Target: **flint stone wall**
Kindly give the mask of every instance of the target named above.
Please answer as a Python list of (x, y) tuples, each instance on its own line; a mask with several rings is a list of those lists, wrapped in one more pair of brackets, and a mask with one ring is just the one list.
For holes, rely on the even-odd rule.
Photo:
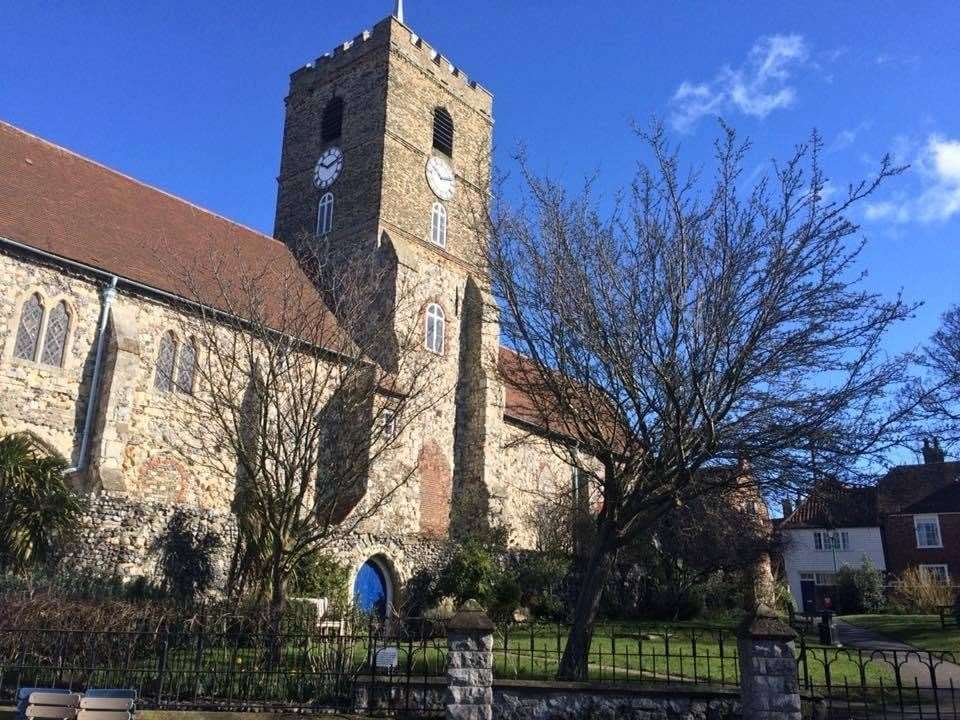
[(171, 519), (179, 512), (187, 518), (186, 526), (198, 537), (212, 531), (221, 541), (221, 547), (214, 557), (215, 574), (212, 587), (222, 587), (228, 571), (230, 554), (238, 530), (233, 513), (149, 500), (135, 499), (124, 493), (103, 491), (89, 496), (89, 502), (79, 530), (65, 549), (64, 564), (68, 567), (95, 571), (98, 575), (130, 581), (138, 577), (157, 579), (157, 561), (160, 555), (159, 546), (169, 529)]
[(704, 689), (695, 687), (642, 689), (627, 686), (550, 682), (500, 680), (495, 682), (493, 697), (493, 720), (676, 720), (730, 720), (741, 717), (738, 690)]

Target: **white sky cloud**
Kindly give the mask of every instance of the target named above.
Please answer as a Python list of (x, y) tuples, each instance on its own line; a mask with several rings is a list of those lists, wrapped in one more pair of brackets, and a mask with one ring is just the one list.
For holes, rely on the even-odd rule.
[(960, 139), (952, 139), (932, 134), (920, 151), (913, 165), (919, 179), (919, 188), (915, 194), (901, 196), (896, 199), (869, 203), (865, 209), (865, 216), (867, 220), (901, 223), (915, 222), (928, 223), (945, 221), (960, 213)]
[(723, 66), (713, 81), (700, 83), (683, 81), (672, 96), (673, 111), (671, 117), (674, 127), (682, 131), (688, 130), (704, 116), (736, 111), (762, 119), (775, 110), (788, 107), (796, 101), (796, 91), (789, 83), (793, 71), (807, 61), (809, 53), (804, 37), (796, 34), (761, 37), (755, 42), (743, 64), (737, 68)]

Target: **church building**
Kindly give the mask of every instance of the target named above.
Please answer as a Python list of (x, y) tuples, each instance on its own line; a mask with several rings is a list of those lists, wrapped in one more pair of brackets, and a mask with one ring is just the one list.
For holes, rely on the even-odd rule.
[[(228, 540), (237, 533), (231, 483), (208, 473), (204, 460), (176, 450), (170, 440), (184, 420), (177, 413), (176, 395), (193, 393), (199, 346), (178, 331), (184, 291), (165, 260), (202, 254), (211, 242), (252, 264), (288, 261), (308, 275), (293, 259), (304, 244), (314, 243), (345, 262), (359, 253), (382, 255), (397, 284), (415, 280), (422, 348), (448, 389), (430, 413), (405, 430), (403, 444), (417, 461), (415, 477), (391, 499), (380, 522), (367, 523), (338, 546), (339, 557), (363, 583), (374, 582), (389, 603), (397, 603), (405, 581), (442, 560), (456, 538), (478, 529), (503, 528), (515, 548), (534, 548), (537, 535), (530, 522), (538, 497), (576, 482), (576, 470), (548, 448), (521, 393), (504, 381), (502, 367), (518, 359), (500, 344), (496, 313), (475, 239), (477, 212), (489, 191), (493, 96), (394, 15), (291, 74), (280, 159), (273, 238), (252, 230), (0, 121), (0, 378), (0, 434), (26, 431), (68, 460), (70, 482), (89, 495), (90, 505), (69, 562), (127, 579), (152, 573), (151, 547), (176, 510)], [(355, 338), (362, 351), (379, 364), (390, 365), (389, 353)]]

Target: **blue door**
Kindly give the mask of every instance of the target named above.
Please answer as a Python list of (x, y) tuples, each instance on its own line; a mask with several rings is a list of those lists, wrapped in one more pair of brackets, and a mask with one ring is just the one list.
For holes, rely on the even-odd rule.
[(356, 606), (363, 612), (374, 614), (381, 618), (385, 618), (387, 599), (387, 580), (382, 570), (375, 562), (368, 560), (360, 569), (356, 577), (354, 588), (354, 598)]

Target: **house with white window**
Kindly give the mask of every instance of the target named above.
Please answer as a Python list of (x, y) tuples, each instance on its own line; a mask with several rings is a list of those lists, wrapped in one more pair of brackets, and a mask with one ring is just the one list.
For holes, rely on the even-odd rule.
[(877, 510), (877, 491), (875, 487), (853, 486), (829, 479), (818, 483), (806, 498), (800, 501), (797, 507), (786, 515), (780, 526), (784, 571), (797, 611), (816, 612), (833, 606), (832, 596), (838, 571), (845, 566), (860, 567), (867, 561), (883, 572), (886, 568), (883, 540)]
[(942, 582), (953, 585), (960, 585), (960, 463), (945, 461), (937, 445), (924, 445), (924, 464), (899, 466), (891, 469), (878, 483), (878, 498), (889, 572), (896, 578), (909, 568), (916, 567)]

